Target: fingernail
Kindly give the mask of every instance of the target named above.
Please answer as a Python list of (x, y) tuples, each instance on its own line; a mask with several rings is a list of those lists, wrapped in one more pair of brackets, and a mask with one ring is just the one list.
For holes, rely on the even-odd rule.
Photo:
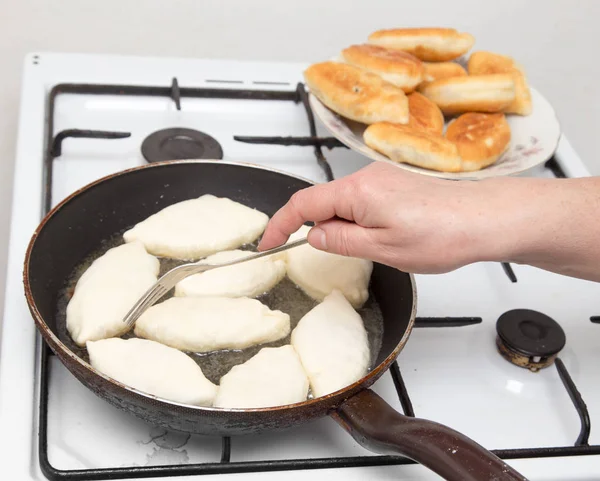
[(327, 245), (326, 232), (321, 229), (317, 227), (313, 227), (310, 232), (312, 238), (316, 241), (315, 243), (323, 250), (327, 250)]

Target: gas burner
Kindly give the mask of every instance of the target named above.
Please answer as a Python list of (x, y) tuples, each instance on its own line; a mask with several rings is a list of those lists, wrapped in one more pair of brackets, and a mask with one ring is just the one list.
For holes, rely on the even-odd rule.
[(496, 344), (501, 355), (510, 362), (518, 366), (527, 368), (534, 372), (544, 368), (552, 364), (558, 354), (563, 348), (566, 342), (565, 333), (558, 323), (549, 317), (539, 312), (525, 309), (518, 309), (509, 311), (500, 316), (496, 324), (497, 334)]
[(148, 162), (157, 162), (171, 160), (198, 159), (223, 159), (223, 151), (217, 140), (210, 136), (202, 132), (196, 130), (184, 128), (171, 128), (157, 131), (149, 135), (142, 143), (141, 150), (144, 157)]

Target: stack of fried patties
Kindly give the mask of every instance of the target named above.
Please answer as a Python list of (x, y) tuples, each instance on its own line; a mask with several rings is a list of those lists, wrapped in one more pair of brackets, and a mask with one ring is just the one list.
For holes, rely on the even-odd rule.
[[(367, 44), (350, 46), (342, 51), (339, 60), (313, 64), (303, 73), (309, 89), (322, 103), (343, 117), (368, 125), (363, 135), (365, 144), (394, 161), (443, 172), (476, 171), (493, 164), (509, 147), (511, 132), (505, 114), (529, 115), (532, 109), (531, 98), (524, 72), (510, 57), (482, 51), (473, 53), (468, 60), (467, 70), (455, 61), (472, 49), (475, 40), (472, 35), (447, 28), (408, 28), (377, 31), (370, 35)], [(445, 118), (451, 120), (444, 134)]]

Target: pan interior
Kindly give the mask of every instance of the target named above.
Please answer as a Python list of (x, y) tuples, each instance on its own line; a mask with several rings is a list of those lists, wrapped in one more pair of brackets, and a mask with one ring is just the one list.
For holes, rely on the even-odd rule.
[[(118, 233), (109, 240), (77, 266), (59, 294), (56, 312), (56, 325), (59, 339), (73, 352), (85, 361), (89, 363), (89, 358), (86, 348), (75, 345), (66, 328), (66, 308), (78, 280), (92, 262), (111, 248), (123, 244), (122, 234)], [(278, 347), (291, 343), (291, 334), (275, 342), (262, 344), (239, 350), (223, 350), (206, 353), (187, 353), (201, 368), (205, 376), (214, 383), (219, 384), (220, 378), (224, 375), (234, 366), (248, 360), (264, 347)], [(292, 331), (303, 316), (319, 303), (311, 298), (295, 285), (286, 277), (270, 291), (257, 299), (272, 309), (280, 310), (290, 315)], [(383, 320), (381, 311), (372, 293), (364, 306), (358, 311), (362, 318), (367, 331), (371, 356), (371, 368), (375, 364), (381, 347), (383, 335)], [(175, 267), (184, 263), (175, 259), (159, 258), (161, 266), (160, 275)], [(241, 247), (246, 250), (256, 250), (256, 244)], [(136, 337), (132, 331), (120, 337), (125, 338)], [(173, 296), (173, 289), (161, 301)]]
[[(64, 310), (70, 287), (83, 270), (96, 257), (120, 241), (122, 231), (173, 203), (207, 194), (228, 198), (259, 210), (271, 216), (284, 204), (294, 192), (311, 185), (307, 181), (277, 172), (250, 166), (205, 161), (156, 164), (112, 177), (83, 190), (61, 206), (40, 230), (32, 246), (28, 265), (29, 283), (34, 304), (47, 326), (71, 350), (86, 360), (85, 350), (77, 348), (66, 333)], [(361, 312), (369, 330), (372, 353), (372, 366), (378, 365), (394, 351), (407, 329), (413, 305), (412, 284), (410, 276), (387, 266), (375, 264), (371, 282), (371, 294), (368, 302)], [(316, 304), (289, 281), (285, 280), (261, 300), (273, 308), (279, 308), (290, 314), (294, 323)], [(244, 361), (265, 346), (258, 346), (241, 352), (215, 353), (195, 357), (211, 380), (215, 381), (233, 365)], [(163, 270), (173, 266), (163, 261)], [(273, 344), (278, 345), (289, 342), (289, 338)]]

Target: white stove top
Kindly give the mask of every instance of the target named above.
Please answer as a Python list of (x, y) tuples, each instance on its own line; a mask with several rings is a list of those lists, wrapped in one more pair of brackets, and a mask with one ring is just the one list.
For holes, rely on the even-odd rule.
[[(567, 334), (567, 345), (560, 355), (589, 408), (592, 425), (600, 419), (600, 326), (591, 323), (589, 317), (600, 314), (600, 285), (559, 276), (524, 266), (513, 266), (519, 282), (511, 283), (498, 264), (478, 264), (441, 276), (417, 276), (420, 316), (478, 316), (484, 322), (468, 327), (415, 329), (398, 362), (417, 416), (447, 424), (492, 449), (572, 446), (581, 430), (578, 415), (554, 367), (535, 373), (513, 366), (499, 356), (495, 346), (495, 323), (501, 313), (514, 308), (536, 309), (558, 320)], [(52, 54), (26, 58), (21, 105), (6, 297), (0, 352), (0, 467), (13, 481), (46, 479), (39, 468), (37, 437), (41, 345), (23, 295), (21, 273), (26, 244), (41, 219), (45, 110), (48, 92), (59, 83), (81, 83), (168, 86), (176, 76), (180, 86), (291, 91), (300, 80), (304, 65)], [(225, 160), (257, 163), (323, 182), (325, 178), (310, 148), (244, 144), (233, 140), (232, 135), (271, 136), (309, 136), (304, 106), (288, 101), (181, 99), (181, 112), (169, 98), (62, 94), (57, 97), (53, 132), (74, 128), (132, 132), (130, 138), (115, 140), (66, 139), (55, 163), (52, 191), (54, 204), (79, 187), (102, 176), (145, 162), (139, 148), (146, 135), (163, 128), (185, 127), (207, 132), (221, 143)], [(48, 454), (51, 465), (60, 470), (218, 462), (221, 455), (221, 439), (164, 432), (112, 407), (78, 383), (54, 356), (50, 360)], [(328, 418), (289, 431), (232, 439), (231, 462), (355, 456), (371, 456)], [(513, 460), (507, 461), (533, 481), (599, 479), (600, 456), (569, 457)], [(324, 478), (345, 479), (439, 479), (422, 467), (412, 466), (380, 466), (285, 472), (286, 479)], [(345, 149), (323, 150), (337, 178), (368, 164), (367, 160)], [(569, 177), (589, 175), (566, 139), (562, 138), (556, 158)], [(389, 372), (374, 387), (395, 408), (402, 410)], [(244, 474), (245, 479), (276, 480), (282, 472)], [(589, 444), (600, 444), (600, 433), (592, 428)], [(540, 168), (525, 175), (552, 176), (548, 169)], [(235, 473), (193, 477), (231, 479)]]

